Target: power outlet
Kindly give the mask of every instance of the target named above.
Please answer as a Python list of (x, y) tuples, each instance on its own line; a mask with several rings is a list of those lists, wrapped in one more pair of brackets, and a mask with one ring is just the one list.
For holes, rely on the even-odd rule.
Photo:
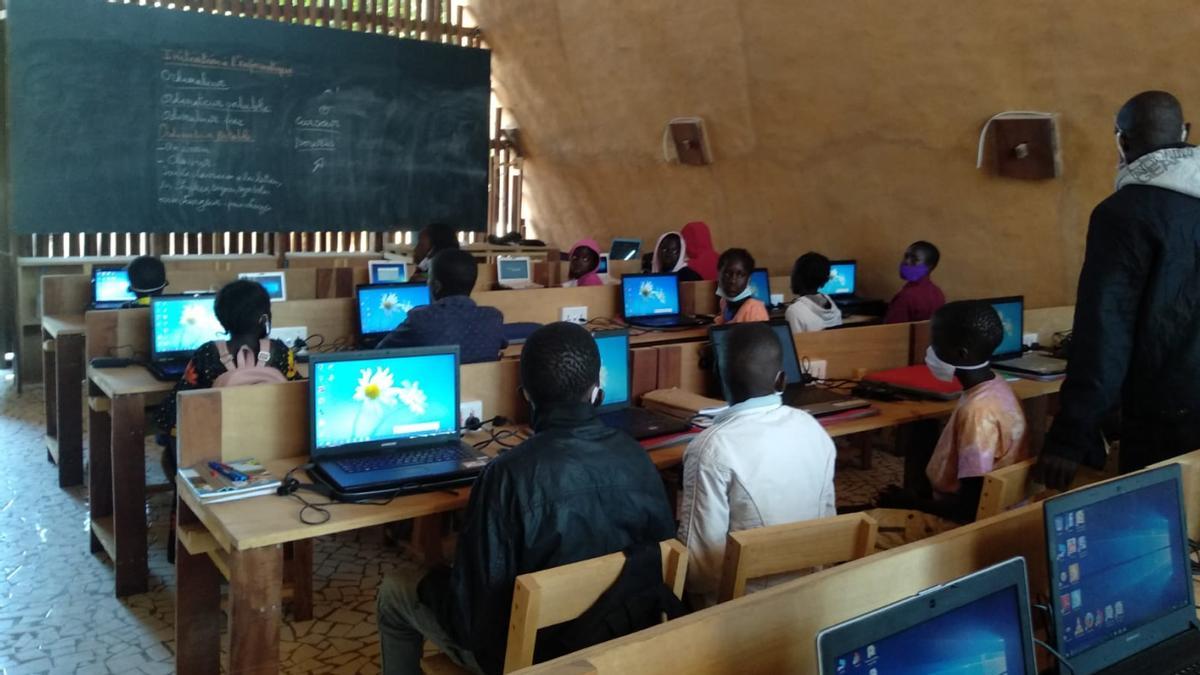
[(484, 420), (483, 413), (483, 402), (480, 400), (474, 400), (472, 401), (465, 401), (460, 403), (460, 427), (465, 427), (465, 423), (472, 415), (482, 422)]
[(818, 380), (824, 380), (827, 376), (827, 360), (817, 359), (819, 360), (810, 360), (808, 363), (808, 369), (811, 376)]
[(560, 321), (575, 323), (582, 325), (587, 323), (588, 319), (588, 308), (585, 306), (575, 306), (573, 307), (563, 307), (560, 311)]

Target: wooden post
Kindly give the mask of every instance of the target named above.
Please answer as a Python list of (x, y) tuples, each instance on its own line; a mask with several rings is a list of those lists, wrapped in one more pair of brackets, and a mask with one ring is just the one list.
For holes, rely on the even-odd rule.
[[(83, 484), (82, 401), (82, 384), (85, 369), (84, 360), (85, 347), (83, 333), (64, 333), (59, 335), (56, 341), (55, 357), (57, 362), (56, 369), (43, 373), (49, 399), (51, 387), (56, 398), (58, 463), (59, 487), (65, 487)], [(51, 381), (58, 382), (52, 387)]]
[(97, 534), (95, 524), (97, 520), (111, 517), (113, 511), (111, 453), (111, 420), (107, 406), (108, 401), (95, 386), (90, 384), (95, 401), (89, 403), (89, 470), (88, 475), (89, 497), (89, 514), (92, 525), (89, 529), (90, 551), (96, 553), (104, 549)]
[(110, 486), (113, 502), (113, 526), (115, 543), (114, 560), (116, 583), (116, 593), (118, 597), (145, 592), (148, 588), (147, 543), (147, 526), (145, 516), (146, 489), (145, 472), (145, 399), (141, 394), (115, 397), (111, 401), (111, 429), (112, 482)]
[(279, 632), (281, 620), (281, 590), (283, 575), (282, 547), (277, 545), (256, 549), (232, 551), (230, 558), (229, 602), (230, 606), (230, 673), (252, 675), (274, 675), (279, 672)]
[[(176, 670), (180, 675), (208, 675), (220, 671), (220, 630), (224, 617), (220, 607), (220, 589), (221, 575), (207, 553), (191, 555), (180, 538), (176, 537), (176, 571), (177, 581), (175, 610)], [(177, 520), (179, 527), (197, 524), (199, 520), (184, 501), (177, 498)]]

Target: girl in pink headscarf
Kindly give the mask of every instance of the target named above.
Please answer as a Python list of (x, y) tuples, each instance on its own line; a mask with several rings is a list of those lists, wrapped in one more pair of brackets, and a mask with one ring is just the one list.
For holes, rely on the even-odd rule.
[(600, 262), (600, 250), (598, 245), (593, 239), (583, 239), (576, 243), (572, 248), (569, 255), (569, 280), (563, 284), (564, 287), (577, 286), (595, 286), (605, 284), (597, 272)]
[(687, 257), (686, 263), (701, 279), (709, 281), (717, 280), (718, 270), (718, 255), (713, 245), (710, 229), (704, 222), (697, 221), (686, 224), (681, 231), (681, 235), (686, 247)]

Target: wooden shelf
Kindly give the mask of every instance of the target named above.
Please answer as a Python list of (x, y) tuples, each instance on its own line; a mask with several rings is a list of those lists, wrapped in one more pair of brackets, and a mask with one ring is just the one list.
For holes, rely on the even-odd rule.
[(101, 517), (93, 517), (90, 522), (91, 532), (101, 544), (101, 545), (111, 560), (115, 561), (116, 557), (115, 553), (116, 549), (114, 520), (112, 515)]

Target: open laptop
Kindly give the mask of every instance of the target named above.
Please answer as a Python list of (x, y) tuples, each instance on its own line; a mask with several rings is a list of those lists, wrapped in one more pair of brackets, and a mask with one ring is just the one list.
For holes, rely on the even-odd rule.
[(611, 243), (610, 247), (609, 256), (611, 260), (623, 261), (636, 260), (639, 254), (642, 240), (634, 238), (614, 238)]
[(92, 299), (91, 308), (97, 310), (118, 309), (135, 300), (137, 295), (131, 290), (127, 268), (123, 267), (111, 267), (93, 266), (92, 271)]
[(545, 286), (532, 282), (532, 262), (530, 258), (525, 256), (503, 256), (497, 258), (497, 285), (502, 288), (515, 290), (543, 288)]
[(783, 318), (786, 314), (786, 305), (777, 305), (773, 302), (769, 277), (769, 271), (765, 268), (756, 268), (752, 273), (748, 285), (754, 298), (762, 302), (766, 307), (772, 319)]
[(625, 322), (631, 325), (650, 328), (665, 328), (700, 325), (704, 323), (697, 318), (683, 315), (681, 311), (680, 293), (678, 276), (673, 273), (660, 273), (656, 274), (627, 274), (621, 278), (622, 314)]
[(368, 262), (369, 280), (371, 284), (388, 283), (403, 283), (408, 281), (408, 263), (400, 261), (386, 260), (373, 260)]
[(430, 304), (430, 294), (428, 286), (423, 283), (406, 284), (396, 283), (394, 284), (375, 284), (359, 285), (356, 290), (358, 343), (361, 348), (371, 348), (406, 320), (408, 312), (416, 307)]
[(1174, 464), (1060, 495), (1044, 503), (1054, 634), (1059, 648), (1077, 675), (1200, 672), (1200, 626), (1197, 622), (1180, 465)]
[(1038, 673), (1035, 655), (1025, 562), (1022, 557), (1007, 561), (944, 584), (820, 632), (817, 637), (819, 675), (945, 675), (953, 673), (967, 673), (981, 675), (1034, 675)]
[(607, 426), (625, 431), (635, 439), (640, 440), (685, 432), (692, 426), (687, 422), (631, 405), (631, 387), (632, 379), (630, 370), (629, 333), (626, 329), (593, 332), (601, 360), (600, 385), (604, 392), (603, 404), (597, 411), (600, 418)]
[(472, 481), (486, 463), (486, 456), (460, 440), (459, 415), (460, 380), (458, 346), (312, 355), (310, 363), (310, 430), (313, 473), (332, 487), (339, 498), (360, 499), (460, 485)]
[(1004, 339), (992, 356), (992, 364), (996, 369), (1037, 376), (1057, 376), (1065, 373), (1067, 361), (1039, 354), (1024, 354), (1022, 349), (1024, 329), (1023, 323), (1024, 309), (1023, 296), (989, 299), (988, 301), (1000, 316), (1004, 329)]
[(286, 277), (284, 272), (280, 271), (275, 271), (271, 272), (261, 272), (239, 273), (239, 279), (246, 279), (255, 281), (262, 285), (269, 295), (271, 302), (278, 302), (285, 301), (287, 297), (286, 288)]
[(147, 367), (156, 378), (163, 381), (176, 381), (181, 377), (193, 353), (205, 343), (214, 340), (227, 340), (228, 336), (217, 319), (214, 310), (215, 294), (169, 295), (151, 297), (150, 309), (151, 357)]
[[(864, 399), (846, 396), (824, 387), (804, 384), (801, 368), (795, 349), (795, 343), (789, 327), (786, 323), (772, 322), (771, 327), (779, 340), (783, 358), (783, 369), (787, 378), (787, 386), (783, 394), (783, 402), (787, 405), (801, 409), (816, 417), (843, 413), (850, 410), (865, 409), (871, 406), (870, 402)], [(727, 333), (735, 326), (725, 325), (710, 327), (710, 339), (713, 345), (713, 351), (718, 364), (723, 360)]]
[(829, 296), (840, 306), (854, 305), (864, 301), (856, 296), (857, 270), (857, 260), (840, 260), (832, 261), (829, 281), (819, 289), (819, 292)]

